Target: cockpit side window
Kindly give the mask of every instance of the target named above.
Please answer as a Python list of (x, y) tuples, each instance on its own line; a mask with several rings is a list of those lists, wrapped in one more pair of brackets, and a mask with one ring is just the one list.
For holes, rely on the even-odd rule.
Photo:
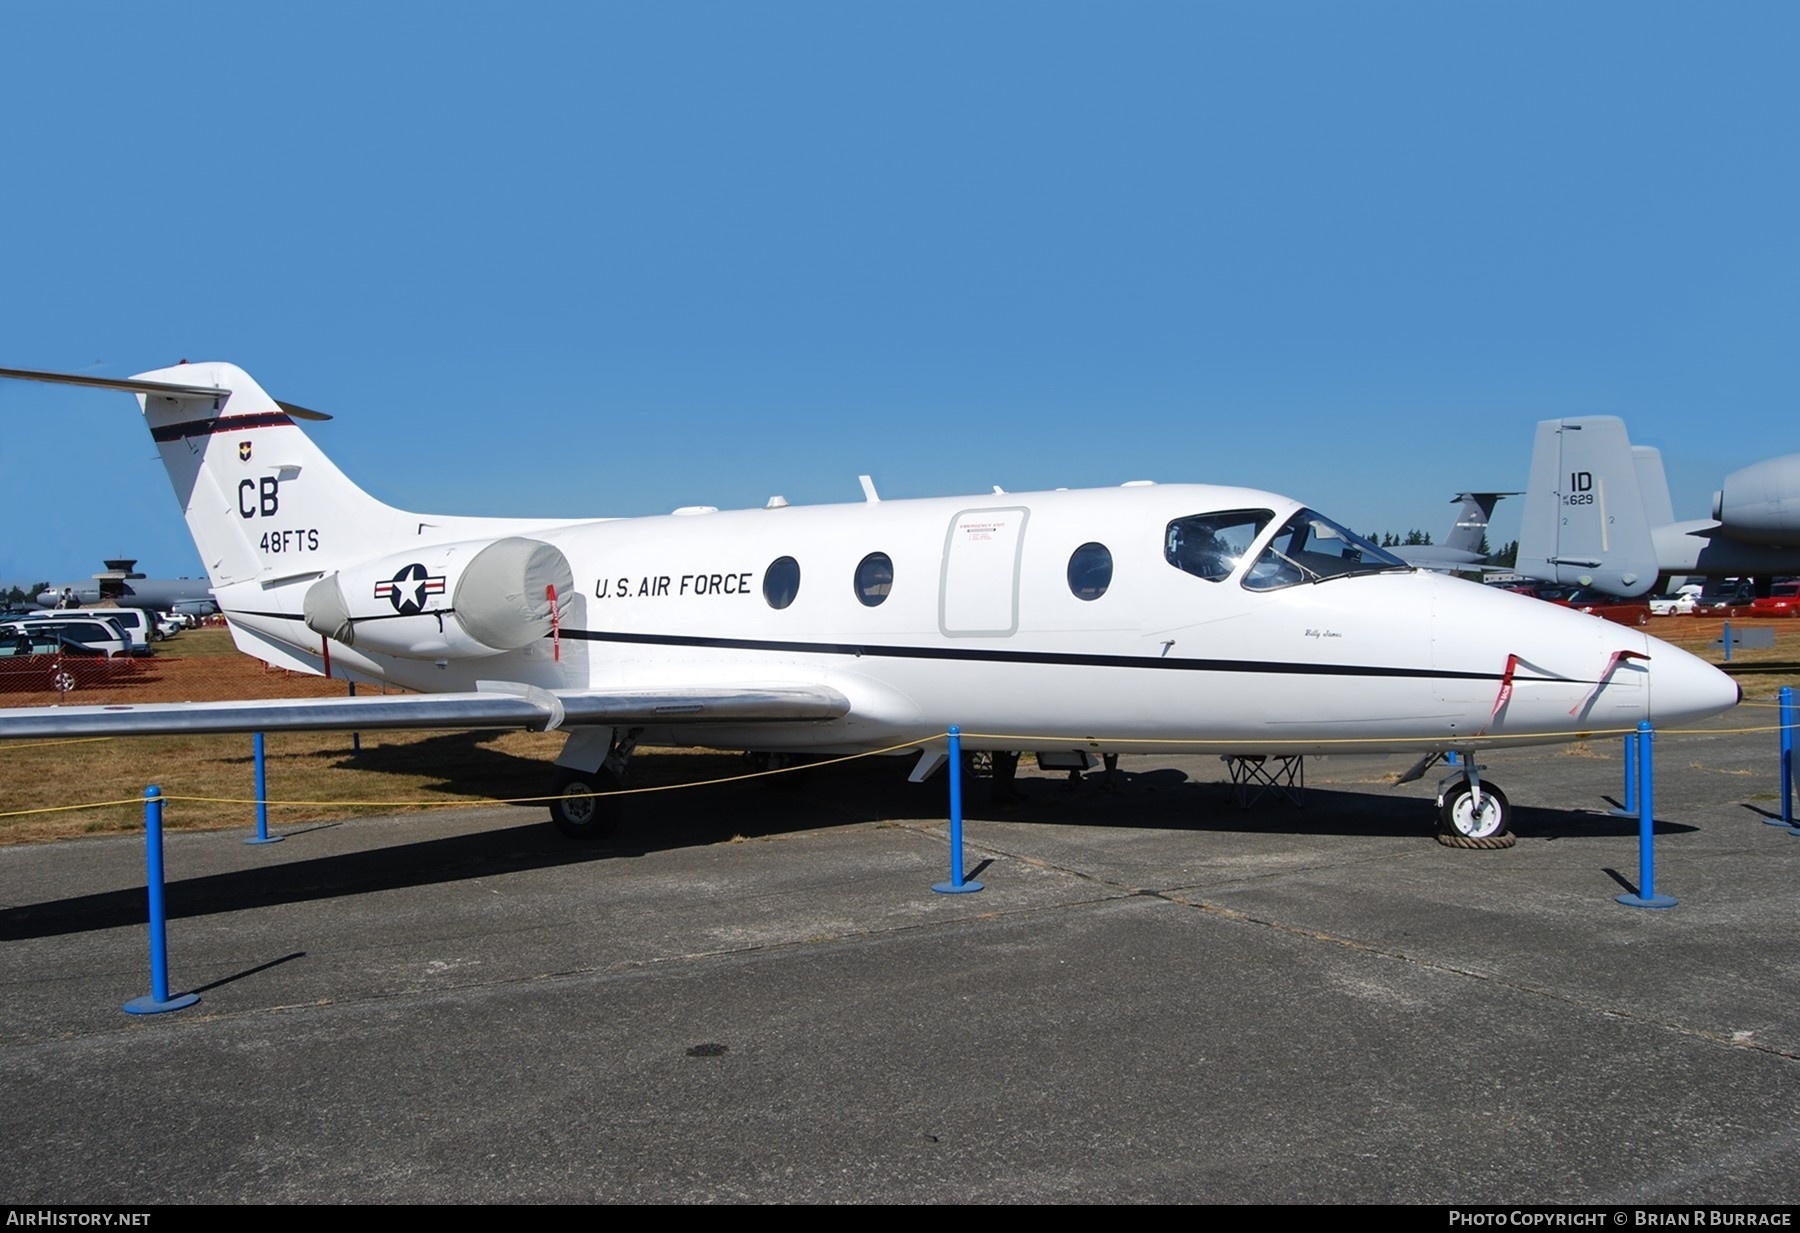
[(1310, 509), (1301, 509), (1282, 525), (1245, 575), (1243, 586), (1252, 590), (1275, 590), (1304, 582), (1315, 583), (1342, 577), (1390, 571), (1410, 571), (1410, 566), (1361, 537)]
[(1192, 516), (1169, 522), (1165, 532), (1165, 558), (1170, 564), (1183, 571), (1213, 582), (1222, 581), (1232, 574), (1255, 540), (1273, 516), (1271, 510), (1233, 510)]

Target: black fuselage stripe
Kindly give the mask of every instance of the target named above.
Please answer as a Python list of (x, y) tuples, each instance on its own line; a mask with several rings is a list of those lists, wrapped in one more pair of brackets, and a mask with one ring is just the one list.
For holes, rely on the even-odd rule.
[(1501, 681), (1503, 674), (1354, 664), (1315, 664), (1287, 662), (1091, 654), (1087, 653), (1019, 651), (997, 648), (957, 647), (928, 647), (772, 641), (564, 629), (561, 636), (566, 639), (631, 644), (882, 658), (1187, 671)]
[(163, 443), (184, 439), (262, 428), (291, 425), (293, 421), (287, 414), (280, 412), (268, 412), (247, 415), (215, 417), (159, 427), (152, 430), (153, 440)]
[[(757, 652), (944, 661), (1007, 663), (1229, 673), (1485, 681), (1500, 682), (1505, 678), (1502, 672), (1473, 672), (1357, 664), (1322, 664), (1268, 661), (1183, 658), (1026, 651), (969, 647), (932, 647), (780, 641), (563, 629), (559, 636), (571, 640), (625, 644), (753, 651)], [(246, 611), (241, 615), (299, 621), (304, 619), (288, 613)], [(1559, 678), (1514, 675), (1517, 680), (1563, 680)], [(390, 619), (386, 616), (356, 619)]]

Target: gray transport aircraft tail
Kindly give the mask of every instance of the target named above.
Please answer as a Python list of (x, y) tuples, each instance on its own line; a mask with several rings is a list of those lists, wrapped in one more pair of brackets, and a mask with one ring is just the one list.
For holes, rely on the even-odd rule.
[(1517, 562), (1518, 572), (1547, 581), (1591, 587), (1625, 596), (1642, 595), (1654, 587), (1658, 576), (1658, 563), (1641, 476), (1652, 472), (1653, 500), (1660, 508), (1670, 503), (1658, 453), (1635, 454), (1619, 417), (1595, 416), (1542, 421), (1538, 424), (1522, 521)]
[(1442, 543), (1437, 545), (1413, 545), (1390, 548), (1392, 552), (1410, 565), (1433, 570), (1469, 571), (1483, 569), (1487, 554), (1482, 546), (1495, 504), (1500, 498), (1519, 494), (1510, 492), (1464, 492), (1451, 499), (1460, 506), (1451, 530)]
[(1520, 540), (1518, 572), (1549, 581), (1590, 586), (1628, 596), (1642, 594), (1670, 576), (1754, 577), (1761, 595), (1775, 575), (1800, 573), (1800, 454), (1771, 458), (1730, 473), (1713, 497), (1712, 519), (1676, 522), (1660, 451), (1630, 444), (1622, 420), (1598, 416), (1544, 421), (1538, 425)]
[(1518, 494), (1503, 492), (1467, 492), (1458, 494), (1454, 500), (1462, 503), (1450, 534), (1446, 537), (1443, 547), (1480, 556), (1494, 507), (1500, 498)]

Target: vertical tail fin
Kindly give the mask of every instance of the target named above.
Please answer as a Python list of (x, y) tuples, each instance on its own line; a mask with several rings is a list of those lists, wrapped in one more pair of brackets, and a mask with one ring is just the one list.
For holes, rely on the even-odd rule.
[[(1517, 566), (1519, 572), (1552, 582), (1590, 586), (1629, 597), (1642, 594), (1654, 587), (1658, 572), (1650, 519), (1640, 484), (1640, 462), (1629, 442), (1622, 419), (1598, 416), (1543, 421), (1538, 424), (1522, 521)], [(1665, 484), (1660, 501), (1667, 501)]]
[(1500, 498), (1518, 494), (1509, 492), (1464, 492), (1452, 499), (1461, 504), (1451, 530), (1443, 542), (1443, 547), (1458, 551), (1480, 555), (1494, 507)]
[(409, 516), (376, 500), (350, 481), (293, 421), (305, 410), (278, 403), (241, 369), (227, 363), (200, 363), (147, 372), (131, 379), (145, 415), (213, 587), (299, 574), (366, 554), (366, 546), (391, 539), (405, 527)]
[(1655, 447), (1634, 445), (1632, 451), (1645, 512), (1652, 529), (1672, 524), (1675, 520), (1670, 492), (1660, 450)]

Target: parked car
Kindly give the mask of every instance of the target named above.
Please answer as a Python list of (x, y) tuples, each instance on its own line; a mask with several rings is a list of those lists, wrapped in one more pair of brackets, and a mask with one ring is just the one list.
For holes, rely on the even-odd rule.
[(1769, 596), (1753, 598), (1750, 615), (1760, 617), (1800, 617), (1800, 581), (1775, 582)]
[(1648, 601), (1651, 615), (1656, 616), (1691, 615), (1698, 610), (1698, 600), (1696, 595), (1690, 592), (1671, 595), (1659, 595), (1651, 596)]
[[(113, 678), (114, 662), (106, 652), (51, 631), (34, 629), (23, 631), (0, 632), (0, 693), (63, 693), (109, 681)], [(120, 666), (128, 665), (130, 660), (121, 660)]]
[(1545, 600), (1549, 602), (1559, 602), (1574, 592), (1577, 588), (1547, 583), (1527, 583), (1489, 584), (1508, 592)]
[(1698, 600), (1697, 611), (1701, 615), (1720, 616), (1747, 615), (1754, 598), (1754, 586), (1751, 580), (1745, 579), (1708, 580)]
[(1551, 602), (1622, 624), (1640, 626), (1647, 625), (1651, 614), (1650, 604), (1642, 598), (1624, 598), (1590, 588), (1578, 588), (1565, 597), (1551, 600)]
[(152, 653), (152, 643), (158, 636), (151, 614), (142, 609), (110, 607), (103, 608), (38, 609), (31, 615), (50, 619), (91, 618), (108, 622), (119, 627), (128, 641), (130, 654), (144, 656)]
[(88, 646), (110, 657), (130, 653), (133, 644), (127, 635), (115, 624), (109, 621), (90, 617), (68, 618), (49, 618), (34, 616), (12, 620), (0, 627), (0, 634), (26, 634), (47, 633), (61, 635), (64, 639)]

